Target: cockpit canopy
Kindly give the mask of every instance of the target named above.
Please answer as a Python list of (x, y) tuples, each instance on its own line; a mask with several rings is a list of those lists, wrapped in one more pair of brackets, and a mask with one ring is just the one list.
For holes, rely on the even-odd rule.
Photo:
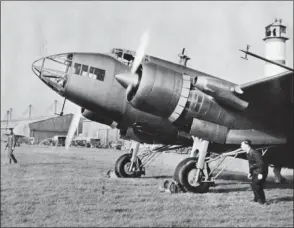
[[(113, 48), (110, 53), (110, 55), (114, 57), (122, 63), (130, 67), (132, 67), (133, 62), (136, 54), (136, 52), (130, 50), (117, 48)], [(143, 62), (144, 62), (148, 61), (148, 57), (146, 54), (145, 57), (143, 60)]]
[(62, 95), (65, 91), (66, 86), (68, 77), (73, 74), (84, 76), (91, 78), (94, 80), (98, 80), (103, 82), (106, 74), (105, 70), (86, 64), (79, 62), (81, 61), (74, 58), (79, 54), (75, 53), (66, 53), (64, 54), (60, 54), (48, 56), (38, 60), (33, 63), (32, 68), (33, 72), (46, 84), (51, 88)]

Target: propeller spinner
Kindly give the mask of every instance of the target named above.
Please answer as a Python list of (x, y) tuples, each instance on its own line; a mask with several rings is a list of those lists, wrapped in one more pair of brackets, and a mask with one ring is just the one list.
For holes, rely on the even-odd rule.
[(115, 77), (120, 84), (125, 88), (126, 88), (126, 94), (127, 100), (130, 100), (132, 97), (139, 84), (139, 76), (137, 73), (137, 71), (143, 60), (145, 55), (147, 46), (149, 41), (149, 30), (146, 30), (141, 37), (139, 45), (136, 52), (135, 58), (133, 63), (132, 68), (130, 73), (123, 73), (116, 75), (115, 76)]

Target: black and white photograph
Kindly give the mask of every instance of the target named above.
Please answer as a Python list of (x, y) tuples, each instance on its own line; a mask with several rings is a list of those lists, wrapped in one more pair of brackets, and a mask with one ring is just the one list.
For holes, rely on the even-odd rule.
[(294, 227), (294, 190), (293, 171), (294, 167), (293, 126), (294, 122), (293, 35), (293, 1), (1, 1), (1, 227)]

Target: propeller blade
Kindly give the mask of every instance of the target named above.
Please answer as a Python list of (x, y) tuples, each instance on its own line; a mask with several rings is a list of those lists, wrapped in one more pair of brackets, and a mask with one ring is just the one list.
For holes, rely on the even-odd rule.
[(79, 107), (77, 111), (74, 115), (70, 125), (68, 133), (66, 138), (65, 145), (66, 150), (68, 150), (71, 143), (73, 139), (75, 133), (78, 127), (81, 117), (82, 113), (81, 114), (81, 110)]
[(149, 32), (148, 30), (144, 32), (141, 38), (139, 46), (137, 50), (136, 49), (136, 54), (132, 67), (131, 72), (132, 74), (136, 73), (136, 72), (142, 61), (145, 55), (145, 53), (149, 40)]

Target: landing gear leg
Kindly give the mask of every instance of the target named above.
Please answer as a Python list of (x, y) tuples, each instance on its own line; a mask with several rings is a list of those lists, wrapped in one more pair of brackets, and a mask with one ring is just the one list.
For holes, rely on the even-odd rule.
[[(209, 142), (193, 136), (193, 145), (190, 157), (185, 159), (180, 162), (176, 168), (174, 176), (175, 181), (178, 182), (179, 186), (182, 187), (182, 190), (197, 193), (203, 193), (208, 192), (210, 185), (207, 181), (209, 177), (208, 172), (204, 173), (204, 169), (206, 169), (207, 165), (205, 161), (205, 156), (206, 158)], [(197, 151), (199, 151), (198, 153), (197, 155)]]
[(139, 157), (138, 159), (138, 154), (140, 143), (136, 142), (132, 142), (131, 148), (129, 153), (125, 154), (118, 158), (115, 164), (115, 174), (119, 177), (129, 178), (132, 177), (139, 177), (143, 174), (145, 174), (145, 170), (143, 170), (142, 163), (142, 162)]
[(277, 183), (282, 184), (280, 183), (285, 183), (286, 181), (286, 179), (281, 175), (281, 171), (282, 167), (277, 165), (275, 167), (274, 165), (273, 171), (276, 184)]
[(197, 181), (199, 178), (200, 173), (203, 171), (205, 164), (205, 158), (206, 156), (209, 143), (209, 141), (204, 140), (200, 140), (200, 144), (198, 160), (196, 167), (197, 171), (195, 180)]
[(132, 143), (130, 152), (131, 156), (131, 163), (129, 167), (129, 172), (132, 172), (134, 167), (137, 164), (135, 164), (137, 160), (137, 157), (139, 150), (140, 143), (133, 141)]

